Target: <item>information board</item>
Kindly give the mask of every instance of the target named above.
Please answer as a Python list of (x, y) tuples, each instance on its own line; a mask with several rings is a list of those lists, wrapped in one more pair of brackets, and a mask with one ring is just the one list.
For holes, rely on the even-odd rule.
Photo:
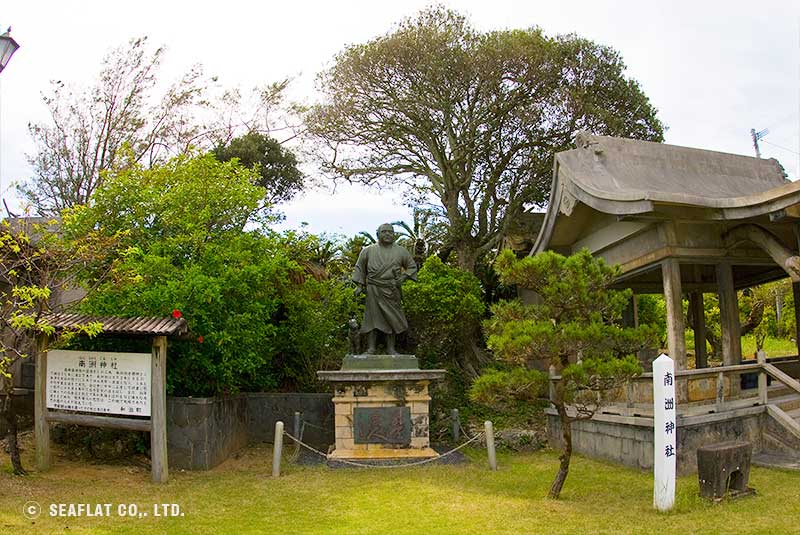
[(136, 416), (151, 416), (151, 353), (128, 353), (50, 350), (47, 355), (46, 402), (47, 408), (105, 414), (114, 414)]

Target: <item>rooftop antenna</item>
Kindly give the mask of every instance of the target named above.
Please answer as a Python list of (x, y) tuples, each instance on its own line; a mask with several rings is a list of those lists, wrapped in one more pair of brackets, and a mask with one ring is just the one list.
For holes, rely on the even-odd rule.
[(751, 134), (756, 155), (757, 158), (761, 158), (761, 155), (759, 146), (758, 141), (770, 133), (768, 129), (764, 129), (758, 132), (755, 131), (755, 129), (751, 129)]

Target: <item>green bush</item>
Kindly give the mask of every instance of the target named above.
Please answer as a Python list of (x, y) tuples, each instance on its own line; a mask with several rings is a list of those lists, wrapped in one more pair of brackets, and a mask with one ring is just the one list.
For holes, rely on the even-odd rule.
[(417, 283), (409, 283), (403, 286), (405, 308), (417, 354), (427, 367), (457, 367), (463, 352), (467, 350), (465, 346), (471, 339), (470, 334), (480, 329), (480, 322), (485, 311), (480, 284), (477, 278), (470, 273), (444, 264), (437, 256), (432, 256), (425, 261), (419, 272)]
[(109, 174), (91, 204), (66, 215), (65, 233), (78, 233), (89, 227), (119, 237), (127, 246), (121, 255), (109, 255), (105, 262), (113, 267), (111, 279), (95, 282), (97, 286), (82, 306), (85, 313), (126, 316), (166, 316), (178, 310), (191, 327), (191, 339), (171, 342), (168, 364), (168, 392), (177, 395), (211, 395), (246, 390), (313, 389), (316, 371), (344, 353), (344, 338), (340, 331), (356, 304), (351, 290), (342, 283), (306, 270), (309, 238), (269, 233), (260, 216), (266, 208), (263, 189), (252, 185), (252, 173), (235, 163), (221, 163), (210, 156), (175, 160), (166, 165), (147, 170), (136, 167)]
[(509, 427), (526, 427), (532, 425), (541, 414), (543, 407), (547, 405), (548, 379), (547, 374), (541, 371), (518, 367), (507, 370), (491, 369), (486, 371), (472, 383), (469, 393), (469, 400), (478, 405), (475, 412), (484, 419), (491, 419), (498, 428)]
[(485, 311), (480, 283), (473, 274), (444, 264), (437, 256), (431, 256), (425, 261), (418, 274), (418, 281), (406, 283), (403, 287), (405, 311), (409, 322), (409, 337), (422, 366), (426, 368), (443, 368), (448, 370), (446, 381), (436, 385), (432, 392), (431, 436), (435, 439), (443, 439), (449, 435), (450, 423), (449, 418), (451, 409), (456, 408), (461, 411), (462, 421), (468, 422), (475, 410), (470, 405), (468, 394), (470, 378), (462, 366), (470, 350), (469, 341), (480, 335), (480, 322)]

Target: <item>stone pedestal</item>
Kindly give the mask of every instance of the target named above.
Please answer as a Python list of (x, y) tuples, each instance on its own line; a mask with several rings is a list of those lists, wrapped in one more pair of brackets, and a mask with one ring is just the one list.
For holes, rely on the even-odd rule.
[(743, 441), (727, 441), (697, 448), (697, 460), (700, 495), (705, 498), (720, 499), (730, 492), (732, 496), (752, 494), (752, 490), (748, 487), (752, 450), (752, 443)]
[(444, 379), (445, 370), (419, 370), (414, 355), (347, 355), (340, 371), (317, 371), (318, 378), (334, 384), (335, 430), (335, 448), (328, 458), (332, 460), (344, 459), (357, 460), (387, 460), (411, 458), (428, 458), (439, 456), (430, 446), (429, 425), (430, 381)]

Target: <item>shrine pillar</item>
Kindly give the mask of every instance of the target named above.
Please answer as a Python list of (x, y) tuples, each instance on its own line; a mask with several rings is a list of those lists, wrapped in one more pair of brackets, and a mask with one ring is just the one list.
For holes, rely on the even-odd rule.
[(685, 326), (682, 305), (682, 289), (680, 275), (680, 267), (677, 260), (671, 258), (662, 262), (663, 289), (666, 307), (667, 341), (669, 355), (675, 362), (677, 370), (686, 370), (686, 365)]

